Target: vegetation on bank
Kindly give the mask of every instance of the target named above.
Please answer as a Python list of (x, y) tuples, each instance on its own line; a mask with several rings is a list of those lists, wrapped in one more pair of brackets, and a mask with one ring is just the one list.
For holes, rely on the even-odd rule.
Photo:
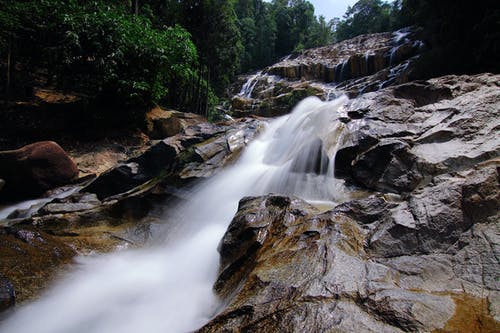
[(499, 72), (500, 64), (497, 59), (500, 52), (500, 8), (494, 0), (481, 1), (473, 5), (464, 0), (397, 0), (389, 3), (381, 0), (360, 0), (350, 7), (342, 18), (327, 22), (323, 16), (316, 17), (311, 3), (305, 0), (134, 0), (0, 0), (0, 70), (5, 83), (0, 86), (0, 93), (9, 97), (30, 94), (33, 86), (46, 86), (82, 94), (114, 110), (119, 110), (121, 116), (142, 113), (151, 105), (160, 103), (173, 108), (207, 115), (236, 74), (263, 68), (290, 53), (354, 37), (361, 34), (395, 30), (404, 26), (417, 25), (424, 28), (423, 35), (429, 50), (421, 58), (418, 73), (423, 77), (452, 73), (470, 73), (482, 71)]
[[(316, 20), (312, 5), (304, 0), (287, 1), (277, 0), (271, 2), (235, 0), (132, 0), (0, 0), (0, 63), (2, 74), (6, 79), (1, 92), (8, 97), (30, 95), (32, 86), (46, 86), (86, 95), (90, 99), (121, 111), (122, 115), (142, 112), (151, 105), (159, 103), (184, 111), (206, 114), (237, 73), (270, 64), (279, 57), (298, 49), (325, 44), (330, 41), (324, 19)], [(323, 39), (319, 40), (318, 24), (324, 24)]]

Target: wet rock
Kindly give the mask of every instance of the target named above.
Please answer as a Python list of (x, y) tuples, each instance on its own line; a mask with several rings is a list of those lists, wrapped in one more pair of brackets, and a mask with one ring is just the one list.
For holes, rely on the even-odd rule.
[(8, 315), (13, 309), (15, 305), (16, 296), (15, 292), (14, 287), (10, 281), (4, 276), (0, 275), (0, 321)]
[(441, 174), (467, 169), (476, 164), (496, 158), (500, 155), (500, 142), (496, 133), (500, 124), (495, 113), (490, 111), (500, 109), (500, 87), (492, 82), (500, 78), (494, 75), (484, 74), (473, 76), (448, 76), (427, 81), (411, 83), (364, 95), (348, 103), (345, 112), (349, 114), (363, 115), (360, 119), (351, 119), (347, 124), (347, 130), (337, 154), (335, 162), (335, 174), (348, 179), (360, 185), (374, 190), (398, 193), (407, 193), (425, 185), (434, 177)]
[(45, 141), (28, 145), (16, 150), (4, 151), (0, 152), (0, 176), (5, 181), (4, 186), (0, 194), (0, 199), (6, 199), (11, 200), (27, 198), (39, 195), (52, 188), (70, 183), (76, 180), (78, 174), (78, 170), (75, 164), (62, 148), (56, 142)]
[(100, 175), (94, 182), (83, 188), (82, 192), (96, 193), (98, 200), (119, 200), (133, 193), (159, 189), (156, 185), (166, 182), (171, 182), (181, 184), (193, 179), (210, 177), (223, 167), (227, 163), (232, 161), (246, 144), (255, 137), (259, 129), (259, 121), (255, 119), (244, 119), (223, 124), (199, 123), (185, 128), (181, 133), (158, 142), (154, 144), (143, 153), (120, 164), (114, 168)]
[[(356, 331), (377, 332), (427, 331), (444, 328), (448, 320), (453, 316), (456, 306), (452, 297), (410, 287), (400, 287), (398, 269), (372, 260), (365, 251), (365, 243), (370, 232), (364, 230), (353, 218), (360, 218), (363, 223), (373, 223), (386, 214), (387, 204), (381, 210), (375, 206), (382, 200), (376, 197), (345, 204), (332, 211), (321, 213), (301, 199), (270, 195), (262, 197), (249, 197), (241, 200), (238, 211), (219, 246), (221, 254), (221, 271), (215, 288), (227, 304), (226, 308), (198, 332), (228, 332), (238, 330), (249, 332), (285, 331), (290, 332)], [(367, 217), (361, 216), (364, 207), (372, 207)]]
[(163, 172), (167, 172), (173, 167), (177, 153), (176, 149), (164, 141), (160, 141), (138, 157), (131, 159), (104, 173), (89, 185), (85, 187), (82, 191), (95, 193), (100, 200), (131, 190), (140, 185), (145, 183), (158, 176)]
[(74, 212), (88, 210), (96, 208), (103, 203), (98, 199), (96, 194), (92, 193), (78, 193), (62, 199), (55, 199), (50, 202), (42, 207), (38, 213), (43, 215), (48, 214), (57, 214)]
[(328, 156), (323, 146), (322, 139), (316, 138), (307, 146), (303, 147), (302, 151), (298, 153), (292, 162), (291, 169), (292, 172), (304, 173), (327, 174), (329, 162)]
[[(315, 96), (328, 100), (334, 97), (330, 93), (335, 90), (344, 92), (350, 97), (355, 97), (359, 95), (393, 85), (405, 83), (409, 81), (413, 69), (413, 61), (420, 51), (419, 31), (413, 28), (407, 28), (404, 32), (369, 34), (360, 36), (331, 45), (306, 50), (286, 57), (257, 74), (245, 77), (246, 83), (241, 77), (239, 84), (235, 84), (231, 90), (232, 102), (231, 114), (235, 117), (254, 115), (269, 117), (282, 115), (288, 113), (299, 100), (309, 96)], [(403, 39), (398, 38), (404, 35)]]
[(2, 228), (0, 228), (0, 266), (0, 274), (9, 279), (16, 292), (16, 302), (21, 303), (28, 299), (38, 295), (64, 266), (69, 264), (76, 253), (73, 249), (56, 238), (42, 231), (39, 231), (30, 226)]
[[(414, 192), (403, 202), (390, 209), (391, 219), (380, 220), (381, 224), (369, 239), (369, 247), (373, 256), (392, 257), (417, 253), (430, 253), (447, 250), (459, 241), (464, 233), (469, 230), (475, 224), (484, 223), (497, 218), (500, 205), (499, 174), (496, 166), (486, 166), (460, 174), (456, 176), (444, 175), (435, 178), (432, 183), (420, 190)], [(474, 198), (474, 209), (469, 205), (470, 199)], [(476, 207), (483, 207), (481, 213), (477, 212)], [(482, 198), (478, 193), (486, 194)]]

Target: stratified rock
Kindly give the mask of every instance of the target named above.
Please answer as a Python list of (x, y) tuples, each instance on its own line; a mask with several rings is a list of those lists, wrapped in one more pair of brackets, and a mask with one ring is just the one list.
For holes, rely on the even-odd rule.
[(155, 184), (159, 184), (166, 179), (173, 180), (181, 183), (193, 179), (210, 177), (222, 168), (226, 163), (234, 160), (243, 147), (258, 134), (259, 121), (254, 119), (245, 120), (244, 119), (224, 124), (199, 123), (185, 128), (181, 133), (156, 143), (138, 157), (132, 158), (120, 164), (114, 168), (100, 175), (94, 182), (82, 189), (83, 192), (95, 193), (99, 200), (119, 199), (135, 192), (147, 189), (153, 189)]
[(16, 150), (4, 151), (0, 152), (0, 177), (5, 180), (5, 184), (0, 194), (0, 198), (10, 200), (25, 198), (39, 195), (52, 188), (73, 182), (78, 177), (78, 170), (75, 164), (62, 148), (56, 142), (45, 141), (28, 145)]
[(349, 119), (345, 136), (336, 157), (335, 164), (336, 175), (347, 178), (361, 185), (375, 190), (399, 193), (407, 193), (428, 183), (433, 176), (466, 169), (474, 165), (500, 156), (500, 139), (497, 134), (500, 123), (497, 112), (500, 108), (500, 88), (497, 83), (500, 79), (499, 75), (483, 74), (474, 76), (448, 76), (423, 82), (414, 82), (372, 93), (366, 94), (348, 103), (345, 111)]
[(363, 35), (337, 43), (321, 47), (308, 49), (302, 52), (292, 54), (254, 75), (243, 77), (231, 89), (232, 106), (230, 112), (233, 117), (240, 117), (252, 115), (272, 117), (289, 113), (294, 106), (302, 99), (308, 96), (316, 96), (326, 100), (333, 98), (332, 91), (341, 91), (351, 97), (390, 86), (408, 82), (412, 73), (414, 60), (421, 50), (422, 42), (418, 40), (419, 34), (418, 29), (406, 28), (393, 33), (380, 33)]

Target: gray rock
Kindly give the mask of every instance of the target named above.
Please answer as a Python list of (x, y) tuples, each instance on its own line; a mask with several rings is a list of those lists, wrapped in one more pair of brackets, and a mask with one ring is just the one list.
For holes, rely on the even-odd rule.
[(362, 119), (352, 119), (347, 125), (347, 130), (336, 157), (335, 174), (365, 187), (379, 191), (399, 193), (408, 193), (417, 188), (425, 186), (432, 178), (439, 175), (469, 169), (476, 164), (500, 157), (500, 139), (498, 135), (500, 102), (500, 87), (496, 84), (500, 79), (498, 75), (483, 74), (474, 76), (448, 76), (423, 82), (414, 82), (372, 93), (366, 94), (348, 103), (345, 112), (352, 114), (362, 115)]

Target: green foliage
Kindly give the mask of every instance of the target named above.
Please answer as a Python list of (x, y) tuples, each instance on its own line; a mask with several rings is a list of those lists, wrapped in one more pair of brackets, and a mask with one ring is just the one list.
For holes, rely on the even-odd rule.
[(218, 95), (222, 95), (225, 89), (240, 68), (240, 56), (243, 50), (241, 39), (241, 32), (238, 26), (232, 0), (185, 0), (181, 1), (173, 0), (143, 0), (142, 4), (141, 15), (146, 7), (154, 13), (154, 24), (159, 27), (179, 24), (191, 33), (193, 41), (198, 49), (201, 65), (200, 72), (202, 76), (213, 88)]
[(241, 32), (244, 48), (241, 60), (242, 68), (244, 72), (264, 67), (289, 53), (307, 48), (325, 45), (332, 42), (332, 24), (325, 22), (324, 16), (317, 19), (314, 15), (314, 8), (310, 2), (303, 0), (274, 0), (270, 3), (259, 0), (238, 0), (235, 4), (235, 10), (238, 17), (238, 25)]
[(105, 100), (115, 105), (133, 109), (157, 103), (162, 99), (175, 101), (179, 107), (185, 105), (194, 97), (184, 94), (181, 100), (177, 96), (179, 89), (189, 91), (194, 82), (198, 81), (196, 70), (198, 58), (196, 49), (190, 38), (189, 33), (179, 26), (171, 27), (160, 30), (154, 29), (147, 18), (130, 15), (121, 8), (109, 5), (100, 1), (90, 1), (83, 5), (75, 0), (42, 0), (40, 1), (12, 1), (5, 5), (0, 13), (0, 22), (1, 30), (12, 36), (16, 61), (24, 66), (26, 71), (34, 72), (43, 68), (48, 74), (51, 82), (62, 88), (84, 93), (101, 100)]
[(397, 23), (391, 19), (397, 11), (397, 7), (394, 7), (380, 0), (358, 0), (353, 6), (349, 6), (342, 20), (338, 21), (336, 28), (336, 39), (339, 41), (351, 38), (363, 34), (388, 31), (397, 30), (396, 28)]

